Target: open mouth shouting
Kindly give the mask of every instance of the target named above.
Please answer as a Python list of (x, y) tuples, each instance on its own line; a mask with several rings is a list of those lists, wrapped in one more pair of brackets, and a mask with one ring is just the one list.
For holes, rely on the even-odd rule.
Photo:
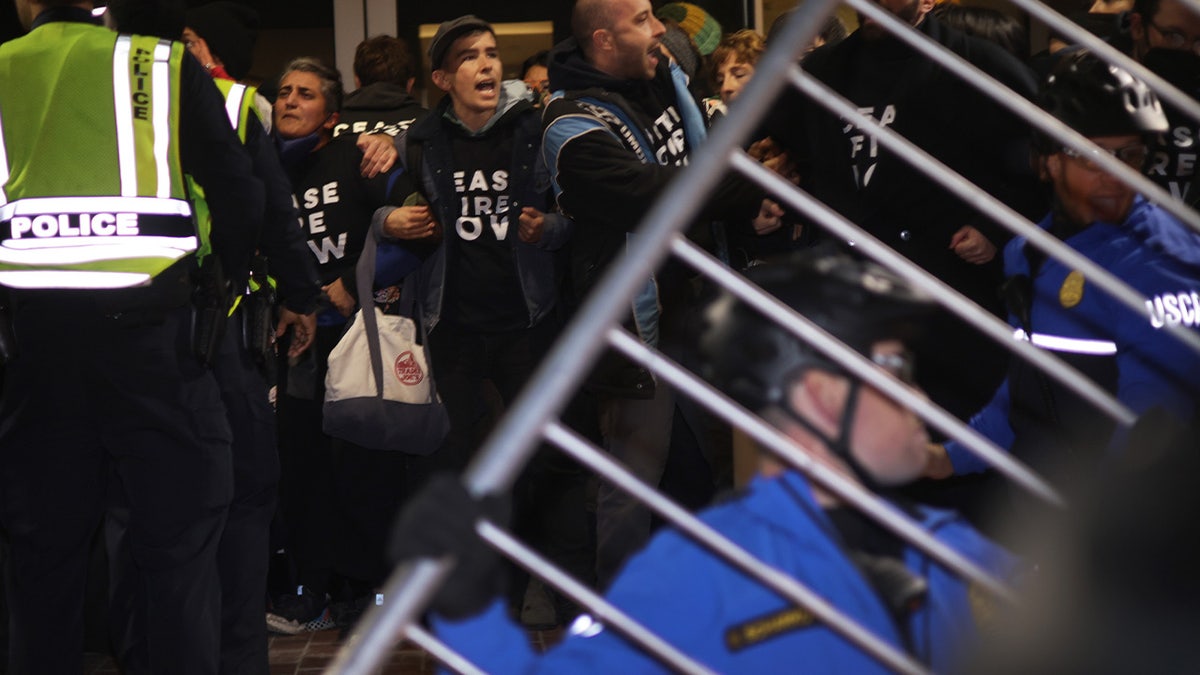
[(475, 87), (476, 91), (485, 96), (493, 96), (497, 94), (498, 88), (498, 81), (494, 78), (488, 78), (476, 82)]
[(665, 57), (661, 43), (656, 43), (648, 49), (647, 54), (650, 66), (653, 67), (657, 66), (658, 62)]

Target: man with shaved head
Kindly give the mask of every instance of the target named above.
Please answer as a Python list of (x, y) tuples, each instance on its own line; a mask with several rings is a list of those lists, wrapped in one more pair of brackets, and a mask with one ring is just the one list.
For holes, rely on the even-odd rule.
[(584, 55), (589, 57), (593, 53), (591, 41), (586, 39), (581, 40), (579, 36), (589, 36), (595, 31), (610, 25), (608, 7), (611, 3), (604, 0), (580, 0), (573, 9), (571, 25), (572, 33)]
[[(579, 301), (626, 246), (629, 235), (667, 184), (688, 162), (689, 156), (705, 138), (703, 116), (687, 88), (687, 77), (659, 51), (664, 25), (654, 16), (649, 0), (580, 0), (575, 6), (572, 21), (573, 37), (555, 47), (550, 54), (549, 77), (554, 94), (546, 106), (543, 153), (561, 210), (576, 221), (570, 268)], [(670, 440), (675, 400), (666, 386), (635, 365), (610, 355), (594, 371), (588, 385), (596, 394), (605, 449), (652, 485), (662, 477)], [(603, 587), (626, 556), (645, 542), (650, 532), (650, 513), (613, 486), (601, 482), (597, 508), (597, 574)], [(651, 347), (671, 344), (672, 327), (687, 310), (687, 288), (676, 269), (663, 268), (633, 302), (628, 326)], [(761, 192), (732, 181), (717, 191), (704, 218), (748, 223), (761, 204)]]

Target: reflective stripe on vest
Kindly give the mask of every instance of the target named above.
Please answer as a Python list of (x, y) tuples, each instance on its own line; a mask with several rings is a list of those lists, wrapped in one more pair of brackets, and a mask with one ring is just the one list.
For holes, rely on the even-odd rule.
[[(136, 133), (134, 125), (135, 111), (132, 102), (149, 103), (154, 130), (170, 130), (172, 94), (170, 84), (170, 72), (171, 42), (159, 41), (150, 52), (141, 48), (134, 50), (132, 36), (119, 36), (116, 42), (113, 59), (114, 110), (116, 115), (116, 124), (122, 196), (137, 196), (144, 193), (140, 182), (149, 179), (139, 172), (149, 165), (154, 168), (156, 196), (167, 199), (171, 196), (171, 177), (168, 151), (171, 133), (155, 133), (150, 140)], [(135, 74), (143, 74), (146, 66), (150, 68), (151, 93), (144, 92), (144, 81), (135, 86)]]
[(261, 124), (258, 115), (254, 110), (254, 102), (258, 91), (253, 87), (229, 80), (217, 78), (213, 80), (225, 99), (225, 110), (232, 128), (237, 132), (239, 139), (243, 144), (246, 142), (247, 124), (252, 121)]
[(1116, 355), (1118, 346), (1113, 341), (1092, 339), (1074, 338), (1036, 333), (1028, 334), (1022, 329), (1017, 329), (1014, 333), (1014, 338), (1020, 340), (1027, 340), (1036, 346), (1049, 351), (1087, 355)]
[[(252, 119), (251, 114), (256, 89), (230, 80), (217, 78), (212, 80), (225, 99), (225, 111), (232, 127), (236, 132), (240, 141), (244, 145), (246, 141), (247, 125), (251, 121), (258, 123), (257, 114)], [(211, 230), (211, 219), (203, 188), (189, 176), (187, 182), (189, 195), (195, 207), (195, 219), (202, 238), (202, 244), (197, 253), (198, 259), (202, 259), (212, 252), (208, 237)]]
[[(249, 86), (225, 79), (214, 79), (214, 82), (225, 98), (225, 110), (231, 125), (237, 133), (240, 141), (245, 145), (248, 123), (260, 123), (257, 113), (252, 111), (257, 90)], [(210, 226), (210, 218), (202, 192), (197, 185), (193, 191), (193, 197), (196, 207), (196, 218), (201, 227)], [(228, 312), (228, 316), (233, 316), (240, 306), (240, 302), (245, 295), (258, 291), (262, 285), (251, 275), (246, 289), (235, 297)], [(274, 280), (268, 277), (268, 281), (274, 288)], [(202, 250), (200, 254), (207, 254), (208, 251)]]
[(235, 129), (240, 131), (242, 122), (242, 107), (246, 92), (246, 86), (241, 84), (233, 84), (226, 95), (225, 109), (231, 125)]
[[(89, 196), (54, 194), (69, 188), (54, 179), (57, 162), (49, 164), (37, 153), (48, 147), (61, 155), (67, 146), (56, 145), (56, 136), (40, 137), (37, 128), (28, 136), (16, 136), (37, 122), (22, 114), (0, 119), (0, 179), (0, 230), (0, 284), (20, 288), (120, 288), (144, 284), (179, 260), (194, 253), (200, 245), (191, 205), (186, 199), (176, 145), (178, 118), (178, 75), (183, 52), (179, 44), (137, 36), (113, 36), (110, 43), (103, 34), (88, 33), (87, 26), (57, 26), (58, 36), (28, 36), (24, 39), (59, 39), (83, 53), (111, 54), (111, 67), (113, 106), (84, 107), (82, 118), (113, 129), (111, 137), (87, 137), (95, 151), (115, 159), (115, 166), (106, 162), (90, 167), (92, 187), (102, 191)], [(37, 92), (48, 100), (58, 100), (53, 80)], [(75, 95), (77, 105), (89, 102), (83, 95)], [(20, 51), (21, 38), (7, 45)], [(6, 120), (10, 126), (6, 144), (4, 130)], [(107, 82), (96, 86), (105, 91)]]

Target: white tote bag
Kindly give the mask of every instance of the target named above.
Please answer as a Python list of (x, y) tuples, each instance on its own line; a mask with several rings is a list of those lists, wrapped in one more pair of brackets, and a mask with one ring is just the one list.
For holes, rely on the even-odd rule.
[[(323, 430), (330, 435), (370, 449), (394, 450), (417, 455), (426, 455), (435, 451), (449, 430), (449, 419), (436, 391), (425, 347), (427, 337), (419, 324), (420, 312), (414, 303), (410, 303), (413, 318), (383, 314), (371, 301), (378, 231), (375, 227), (366, 242), (356, 270), (358, 298), (368, 306), (356, 312), (346, 332), (329, 355), (323, 416)], [(407, 283), (416, 283), (415, 274)]]

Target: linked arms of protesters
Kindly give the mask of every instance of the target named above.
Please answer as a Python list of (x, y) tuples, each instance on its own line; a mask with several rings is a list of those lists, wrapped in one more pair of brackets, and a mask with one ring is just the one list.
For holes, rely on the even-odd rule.
[(535, 189), (537, 189), (542, 202), (536, 206), (524, 205), (519, 218), (518, 241), (546, 251), (556, 251), (562, 248), (571, 237), (575, 222), (558, 211), (543, 153), (538, 153), (534, 174)]
[(385, 133), (374, 132), (361, 134), (358, 138), (356, 145), (362, 152), (362, 161), (360, 167), (363, 177), (367, 179), (373, 178), (381, 174), (390, 172), (394, 165), (398, 155), (394, 142), (391, 136)]

